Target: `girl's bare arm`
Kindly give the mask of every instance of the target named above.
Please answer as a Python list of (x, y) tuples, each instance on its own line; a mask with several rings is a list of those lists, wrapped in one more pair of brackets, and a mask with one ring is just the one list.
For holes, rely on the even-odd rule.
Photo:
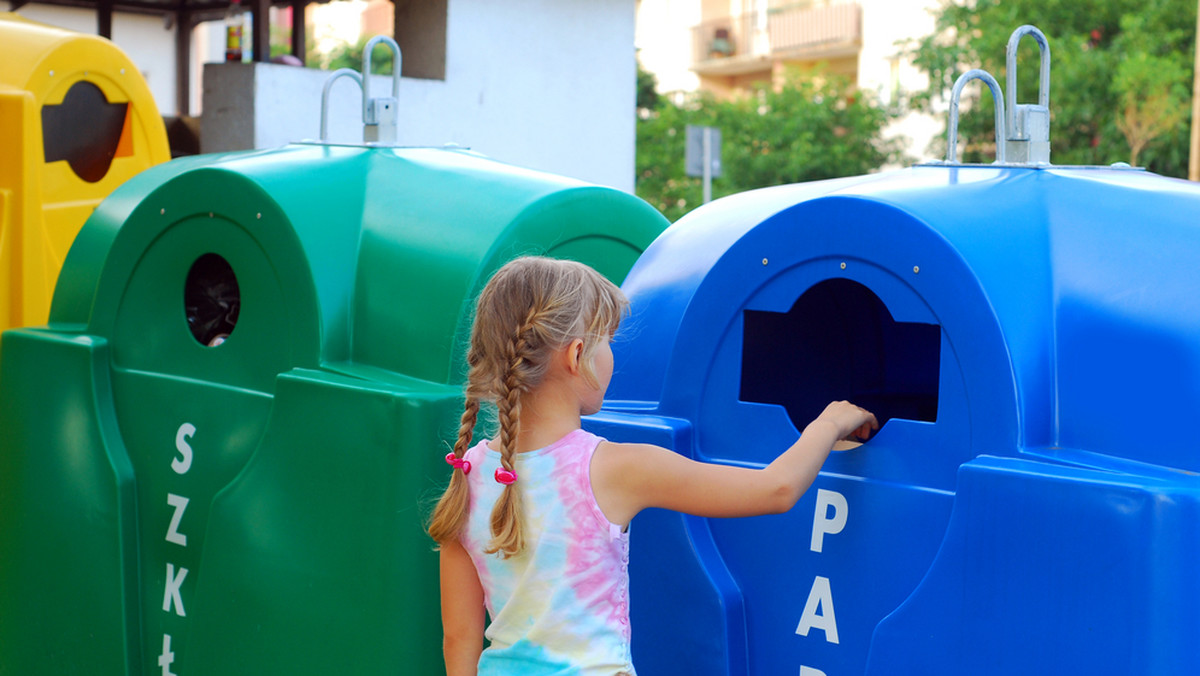
[(442, 619), (444, 635), (443, 649), (447, 676), (475, 676), (483, 646), (485, 615), (483, 590), (473, 563), (465, 549), (458, 542), (442, 543), (440, 550), (440, 578)]
[(621, 444), (604, 442), (592, 463), (592, 483), (598, 504), (611, 522), (623, 525), (644, 508), (657, 507), (708, 517), (737, 517), (786, 512), (793, 506), (810, 486), (836, 442), (852, 435), (865, 438), (879, 426), (871, 413), (845, 402), (836, 402), (806, 427), (799, 439), (765, 468), (753, 469), (697, 462), (666, 449), (648, 444)]

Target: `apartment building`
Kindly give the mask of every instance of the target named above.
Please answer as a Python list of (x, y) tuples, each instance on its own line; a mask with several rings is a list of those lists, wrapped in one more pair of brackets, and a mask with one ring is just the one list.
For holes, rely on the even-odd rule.
[[(941, 0), (641, 0), (638, 9), (637, 43), (642, 66), (656, 75), (662, 92), (708, 91), (720, 96), (731, 96), (764, 83), (778, 82), (788, 69), (844, 75), (861, 90), (875, 94), (883, 102), (903, 101), (904, 92), (924, 91), (929, 82), (905, 54), (903, 42), (929, 34), (934, 28), (934, 12)], [(889, 129), (887, 134), (907, 137), (910, 157), (925, 160), (930, 140), (943, 128), (940, 119), (908, 112)]]

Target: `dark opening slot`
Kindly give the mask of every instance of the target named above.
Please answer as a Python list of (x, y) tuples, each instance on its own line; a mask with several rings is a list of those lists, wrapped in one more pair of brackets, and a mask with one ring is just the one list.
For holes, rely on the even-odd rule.
[(240, 310), (240, 292), (237, 280), (231, 267), (224, 258), (216, 254), (208, 253), (197, 259), (189, 271), (185, 284), (184, 301), (187, 324), (193, 335), (202, 345), (213, 347), (221, 344), (232, 332), (237, 322)]
[(42, 111), (44, 158), (46, 162), (65, 161), (82, 180), (93, 183), (101, 180), (107, 173), (119, 147), (125, 127), (128, 110), (128, 103), (109, 103), (104, 94), (95, 84), (82, 80), (73, 84), (67, 92), (61, 104), (43, 106)]
[(799, 430), (818, 416), (830, 401), (846, 399), (875, 413), (881, 425), (892, 418), (934, 422), (937, 414), (940, 359), (940, 327), (936, 325), (895, 322), (883, 302), (865, 286), (846, 279), (831, 279), (817, 284), (804, 293), (788, 312), (745, 311), (740, 400), (783, 405)]

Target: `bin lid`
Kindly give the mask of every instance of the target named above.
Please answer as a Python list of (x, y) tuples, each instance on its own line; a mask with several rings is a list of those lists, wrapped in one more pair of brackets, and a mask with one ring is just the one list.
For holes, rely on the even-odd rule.
[[(867, 288), (897, 324), (936, 326), (941, 335), (935, 421), (945, 444), (969, 448), (960, 460), (982, 453), (1010, 453), (1019, 446), (1070, 446), (1189, 469), (1200, 469), (1192, 454), (1147, 444), (1136, 420), (1159, 419), (1151, 409), (1165, 397), (1167, 410), (1183, 418), (1200, 403), (1200, 394), (1192, 385), (1200, 374), (1200, 299), (1191, 269), (1200, 252), (1200, 233), (1194, 225), (1200, 194), (1193, 184), (1139, 171), (1099, 168), (920, 166), (901, 171), (759, 190), (723, 199), (690, 213), (665, 232), (636, 264), (624, 286), (633, 303), (629, 327), (638, 340), (616, 345), (618, 370), (609, 393), (616, 402), (652, 402), (661, 412), (702, 422), (737, 414), (771, 418), (757, 402), (745, 401), (748, 334), (765, 313), (785, 313), (821, 283), (842, 285), (834, 296), (849, 297), (850, 282)], [(899, 351), (891, 359), (832, 352), (846, 343), (829, 340), (827, 358), (860, 377), (921, 379), (898, 370), (910, 359), (910, 341), (892, 342)], [(714, 441), (732, 442), (721, 434), (737, 425), (711, 425)], [(795, 420), (775, 435), (784, 440), (807, 421)], [(922, 480), (952, 489), (952, 473)], [(841, 398), (829, 377), (816, 379), (832, 398)], [(802, 378), (788, 387), (805, 388)]]

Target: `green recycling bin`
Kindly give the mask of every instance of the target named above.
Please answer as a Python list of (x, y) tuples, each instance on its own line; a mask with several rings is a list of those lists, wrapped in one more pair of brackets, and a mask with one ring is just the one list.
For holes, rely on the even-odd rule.
[(413, 149), (296, 144), (275, 150), (181, 159), (146, 171), (116, 190), (86, 223), (63, 265), (46, 327), (7, 330), (0, 353), (0, 674), (436, 674), (442, 672), (436, 555), (422, 521), (448, 475), (441, 450), (456, 430), (472, 301), (493, 270), (516, 255), (541, 254), (583, 260), (618, 282), (667, 222), (647, 204), (623, 192), (504, 165), (461, 149)]

